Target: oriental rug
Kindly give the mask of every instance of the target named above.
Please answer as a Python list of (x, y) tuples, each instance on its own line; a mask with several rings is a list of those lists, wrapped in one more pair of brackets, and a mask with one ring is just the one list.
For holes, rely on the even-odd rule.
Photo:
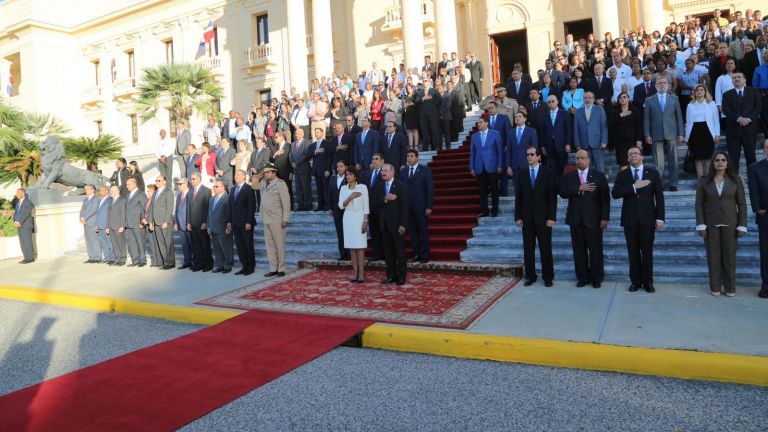
[(407, 283), (401, 286), (379, 283), (386, 278), (384, 270), (370, 269), (366, 271), (366, 283), (359, 284), (350, 282), (351, 272), (348, 268), (302, 268), (281, 278), (268, 279), (201, 301), (196, 304), (250, 310), (267, 310), (362, 319), (380, 322), (463, 329), (467, 327), (496, 301), (520, 281), (516, 277), (488, 273), (412, 271), (408, 273)]

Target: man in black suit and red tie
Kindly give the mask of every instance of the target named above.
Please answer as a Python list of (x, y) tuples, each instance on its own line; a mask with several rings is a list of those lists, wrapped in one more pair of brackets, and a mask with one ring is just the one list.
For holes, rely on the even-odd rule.
[(428, 218), (432, 213), (434, 194), (434, 183), (430, 168), (419, 163), (418, 150), (411, 149), (407, 151), (408, 165), (400, 171), (399, 179), (408, 187), (409, 207), (408, 231), (411, 238), (413, 253), (412, 263), (418, 261), (428, 263), (430, 248), (429, 243)]
[(381, 170), (382, 180), (375, 187), (373, 193), (373, 207), (379, 210), (379, 227), (384, 247), (386, 264), (387, 278), (382, 284), (398, 283), (396, 285), (404, 285), (406, 280), (406, 261), (404, 237), (408, 220), (409, 206), (408, 191), (406, 185), (395, 178), (395, 172), (393, 166), (385, 163)]
[(610, 106), (613, 93), (613, 84), (610, 79), (604, 75), (605, 66), (601, 63), (597, 62), (594, 67), (594, 85), (593, 92), (596, 94), (595, 103), (602, 107)]
[(255, 259), (253, 231), (256, 223), (255, 218), (255, 209), (256, 205), (254, 192), (250, 185), (245, 182), (246, 177), (245, 172), (241, 170), (237, 170), (235, 174), (235, 184), (229, 197), (230, 209), (230, 222), (227, 227), (234, 235), (238, 257), (242, 267), (235, 275), (250, 275), (254, 273), (255, 267)]
[(629, 147), (628, 152), (629, 168), (619, 172), (616, 178), (612, 194), (613, 199), (623, 199), (621, 218), (621, 225), (624, 229), (630, 264), (630, 292), (635, 292), (642, 286), (649, 293), (656, 292), (653, 283), (653, 245), (655, 237), (655, 231), (661, 231), (664, 226), (665, 211), (662, 181), (658, 171), (643, 165), (643, 156), (641, 150), (636, 147)]
[(649, 97), (657, 93), (655, 85), (655, 80), (652, 79), (652, 73), (648, 68), (642, 71), (642, 77), (643, 81), (635, 86), (633, 93), (633, 102), (635, 106), (642, 109), (645, 104), (645, 100)]
[(526, 152), (528, 167), (515, 174), (515, 224), (523, 230), (525, 286), (529, 286), (536, 282), (537, 278), (535, 267), (535, 246), (538, 241), (541, 260), (542, 276), (545, 286), (549, 287), (553, 286), (554, 268), (552, 250), (552, 228), (556, 223), (557, 198), (556, 179), (553, 170), (541, 165), (541, 155), (539, 147), (529, 147)]
[(341, 160), (344, 160), (346, 166), (348, 167), (353, 165), (353, 152), (355, 135), (347, 132), (342, 124), (339, 123), (334, 126), (334, 137), (330, 140), (333, 147), (333, 167), (335, 168), (337, 163)]
[(570, 228), (575, 268), (577, 279), (577, 287), (582, 287), (591, 282), (594, 288), (600, 288), (604, 275), (603, 238), (603, 230), (608, 226), (610, 214), (610, 193), (606, 175), (602, 172), (590, 168), (589, 153), (585, 150), (581, 149), (576, 152), (576, 169), (563, 175), (560, 185), (560, 196), (568, 201), (566, 223)]

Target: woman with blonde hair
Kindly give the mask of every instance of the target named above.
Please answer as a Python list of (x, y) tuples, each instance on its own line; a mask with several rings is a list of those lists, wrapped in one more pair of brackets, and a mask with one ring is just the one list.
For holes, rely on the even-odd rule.
[(354, 115), (356, 119), (358, 126), (362, 126), (362, 119), (370, 117), (370, 110), (366, 96), (360, 96), (357, 107), (356, 107)]
[(686, 133), (685, 137), (694, 160), (698, 178), (706, 176), (709, 172), (709, 167), (715, 144), (719, 142), (720, 132), (719, 110), (709, 93), (704, 84), (697, 84), (694, 89), (691, 100), (686, 109)]
[[(235, 171), (241, 170), (247, 173), (249, 172), (248, 167), (250, 163), (251, 159), (251, 150), (250, 145), (247, 140), (239, 140), (237, 146), (237, 152), (234, 158), (229, 162), (234, 168)], [(246, 175), (246, 180), (250, 177)]]

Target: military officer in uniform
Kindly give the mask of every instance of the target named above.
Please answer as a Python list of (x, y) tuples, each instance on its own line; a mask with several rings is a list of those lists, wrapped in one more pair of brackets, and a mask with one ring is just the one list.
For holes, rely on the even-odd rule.
[(264, 229), (265, 244), (270, 267), (270, 271), (264, 277), (276, 276), (281, 277), (285, 275), (285, 231), (290, 219), (291, 209), (291, 203), (287, 183), (281, 179), (277, 178), (277, 167), (269, 162), (261, 171), (262, 177), (260, 184), (261, 202), (260, 212)]
[(518, 103), (515, 99), (507, 97), (507, 87), (500, 83), (494, 86), (495, 94), (488, 96), (481, 101), (479, 107), (484, 110), (487, 110), (489, 102), (496, 102), (499, 113), (507, 115), (511, 119), (513, 118), (519, 107)]

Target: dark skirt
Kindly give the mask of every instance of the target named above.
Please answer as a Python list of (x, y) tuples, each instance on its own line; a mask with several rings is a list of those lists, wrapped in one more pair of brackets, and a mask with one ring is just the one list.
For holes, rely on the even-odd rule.
[(711, 158), (714, 152), (714, 141), (711, 133), (708, 128), (706, 122), (695, 122), (693, 125), (688, 142), (688, 147), (692, 155), (695, 160), (707, 160)]
[(417, 129), (420, 127), (419, 110), (419, 106), (411, 106), (406, 108), (404, 117), (405, 129)]
[(617, 164), (620, 166), (628, 166), (628, 154), (627, 156), (628, 149), (636, 145), (636, 141), (632, 140), (628, 141), (619, 139), (614, 144), (614, 149), (616, 157)]

